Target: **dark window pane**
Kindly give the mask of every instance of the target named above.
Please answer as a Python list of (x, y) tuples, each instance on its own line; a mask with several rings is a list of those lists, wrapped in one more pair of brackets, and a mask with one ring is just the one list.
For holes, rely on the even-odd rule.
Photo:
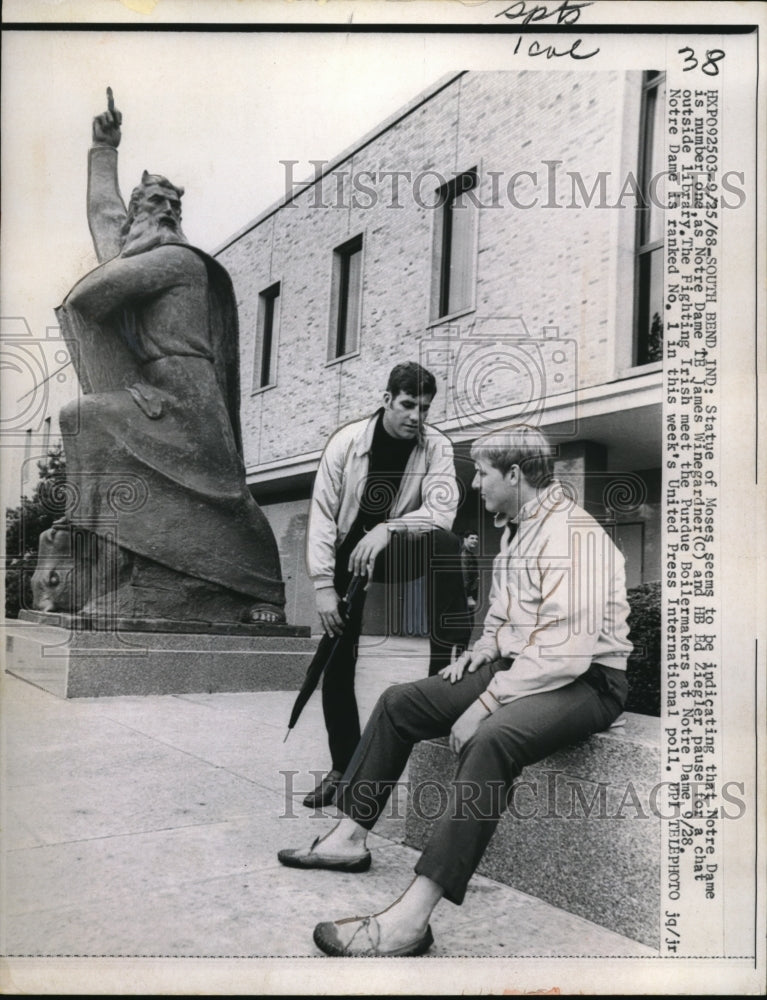
[(259, 294), (259, 300), (256, 362), (254, 368), (254, 388), (261, 388), (274, 384), (275, 380), (275, 367), (274, 344), (278, 322), (279, 308), (280, 284), (277, 283)]
[(639, 182), (641, 198), (637, 211), (636, 230), (636, 283), (635, 346), (634, 364), (642, 365), (663, 359), (663, 253), (665, 230), (664, 208), (665, 188), (661, 178), (664, 168), (664, 124), (666, 85), (662, 74), (653, 71), (645, 74), (642, 98), (641, 130), (639, 153)]
[(359, 236), (333, 251), (333, 280), (331, 292), (331, 334), (328, 355), (329, 360), (355, 352), (358, 348), (359, 338), (360, 311), (362, 288), (362, 237)]
[(663, 268), (664, 263), (663, 246), (640, 256), (638, 271), (638, 292), (639, 300), (637, 334), (637, 356), (636, 363), (639, 365), (661, 360), (663, 356), (663, 283), (664, 279)]
[(437, 316), (446, 316), (470, 307), (473, 299), (476, 217), (475, 195), (467, 194), (475, 189), (478, 182), (477, 174), (475, 169), (461, 175), (440, 190), (440, 213), (435, 232), (434, 265), (438, 284), (436, 300), (432, 302)]
[(663, 127), (663, 117), (665, 110), (665, 83), (661, 83), (648, 93), (646, 116), (647, 142), (642, 184), (643, 201), (646, 206), (641, 243), (645, 244), (664, 238), (664, 212), (662, 207), (665, 202)]
[(264, 321), (262, 343), (261, 387), (270, 384), (273, 331), (274, 307), (274, 297), (269, 296), (265, 301), (264, 306)]

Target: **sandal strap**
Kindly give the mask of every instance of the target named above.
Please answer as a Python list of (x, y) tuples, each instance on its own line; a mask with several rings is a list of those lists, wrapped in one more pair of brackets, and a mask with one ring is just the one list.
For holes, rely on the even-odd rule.
[[(358, 935), (364, 930), (368, 945), (364, 950), (361, 950), (357, 953), (364, 956), (369, 955), (374, 957), (380, 954), (379, 950), (380, 938), (380, 928), (375, 917), (371, 915), (362, 919), (359, 926), (355, 931), (345, 947), (348, 952)], [(371, 932), (371, 921), (375, 929), (375, 941)]]

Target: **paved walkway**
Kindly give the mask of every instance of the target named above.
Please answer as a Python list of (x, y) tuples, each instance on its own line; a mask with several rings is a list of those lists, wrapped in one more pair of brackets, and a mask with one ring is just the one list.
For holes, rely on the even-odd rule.
[[(287, 870), (275, 860), (278, 847), (303, 845), (328, 828), (335, 809), (311, 813), (299, 801), (315, 780), (309, 771), (327, 767), (319, 695), (313, 697), (287, 743), (283, 742), (293, 692), (106, 698), (65, 701), (6, 674), (3, 695), (5, 781), (3, 837), (5, 879), (0, 953), (15, 956), (318, 956), (311, 934), (315, 922), (382, 909), (410, 880), (416, 852), (403, 845), (404, 787), (372, 840), (374, 866), (364, 876)], [(436, 941), (431, 956), (644, 956), (654, 952), (628, 939), (486, 878), (475, 876), (462, 907), (441, 903), (432, 921)], [(381, 690), (390, 683), (426, 674), (426, 643), (367, 637), (360, 663), (358, 688), (364, 720)]]

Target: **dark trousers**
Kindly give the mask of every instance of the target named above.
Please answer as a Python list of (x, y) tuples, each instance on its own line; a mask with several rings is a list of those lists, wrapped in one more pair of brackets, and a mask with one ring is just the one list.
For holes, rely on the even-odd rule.
[[(559, 690), (520, 698), (487, 717), (461, 750), (446, 809), (436, 821), (426, 847), (416, 865), (415, 873), (427, 876), (443, 888), (445, 897), (459, 905), (463, 900), (466, 888), (508, 803), (514, 780), (525, 767), (572, 743), (609, 727), (621, 712), (626, 699), (627, 685), (625, 672), (593, 663), (586, 674)], [(335, 798), (341, 810), (365, 828), (372, 830), (402, 772), (415, 742), (448, 734), (454, 722), (485, 689), (495, 672), (509, 667), (510, 660), (495, 660), (453, 684), (439, 676), (390, 687), (379, 699)]]
[[(429, 626), (430, 653), (429, 676), (435, 674), (450, 663), (453, 646), (466, 649), (470, 635), (459, 555), (460, 545), (459, 538), (450, 532), (437, 530), (419, 535), (394, 534), (388, 547), (378, 556), (372, 581), (393, 584), (425, 575)], [(333, 769), (344, 772), (360, 739), (360, 725), (354, 686), (357, 652), (364, 607), (364, 592), (360, 591), (352, 607), (338, 648), (324, 673), (322, 695), (323, 710)], [(334, 585), (340, 598), (346, 594), (351, 578), (347, 568), (349, 556), (362, 534), (353, 530), (337, 551)]]

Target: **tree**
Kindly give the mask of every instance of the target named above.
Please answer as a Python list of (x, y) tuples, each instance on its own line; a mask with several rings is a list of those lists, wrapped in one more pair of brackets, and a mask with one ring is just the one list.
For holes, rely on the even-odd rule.
[(32, 599), (30, 581), (36, 565), (39, 536), (65, 514), (65, 498), (63, 486), (66, 478), (66, 461), (62, 445), (58, 444), (48, 451), (46, 459), (37, 462), (39, 478), (32, 497), (22, 496), (20, 505), (15, 508), (6, 508), (6, 573), (5, 612), (7, 617), (16, 618), (21, 608), (31, 607)]
[(653, 316), (646, 351), (646, 362), (663, 361), (663, 324), (659, 313), (657, 311)]

